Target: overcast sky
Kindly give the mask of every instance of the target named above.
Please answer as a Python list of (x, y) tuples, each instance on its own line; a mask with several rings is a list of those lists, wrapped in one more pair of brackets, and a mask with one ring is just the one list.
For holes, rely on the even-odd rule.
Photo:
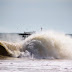
[(41, 26), (43, 29), (44, 30), (54, 30), (67, 33), (72, 33), (72, 0), (0, 0), (0, 32), (14, 33), (12, 32), (17, 33), (15, 32), (20, 33), (21, 31), (21, 33), (25, 31), (40, 31)]

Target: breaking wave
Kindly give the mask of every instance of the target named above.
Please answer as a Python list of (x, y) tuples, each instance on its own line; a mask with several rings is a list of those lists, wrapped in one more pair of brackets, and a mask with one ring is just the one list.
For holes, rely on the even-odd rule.
[(22, 58), (20, 57), (24, 58), (28, 57), (29, 58), (44, 59), (72, 59), (72, 38), (70, 36), (64, 35), (66, 34), (50, 31), (45, 31), (47, 32), (42, 32), (34, 34), (30, 36), (23, 41), (22, 41), (15, 43), (3, 41), (0, 41), (0, 55), (5, 55), (3, 56), (7, 55), (5, 56), (17, 57)]

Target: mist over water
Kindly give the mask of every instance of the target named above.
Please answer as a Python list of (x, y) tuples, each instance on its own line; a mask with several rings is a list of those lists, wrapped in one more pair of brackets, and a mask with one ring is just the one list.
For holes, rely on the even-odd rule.
[(23, 40), (23, 38), (17, 34), (13, 33), (1, 33), (0, 36), (0, 40), (10, 42), (18, 42)]
[[(2, 37), (6, 39), (1, 39), (6, 41), (0, 41), (0, 46), (3, 46), (1, 47), (0, 48), (5, 49), (4, 51), (6, 50), (9, 55), (9, 56), (21, 58), (26, 58), (41, 59), (72, 59), (72, 38), (69, 36), (67, 36), (63, 33), (56, 32), (52, 31), (44, 31), (46, 32), (41, 32), (33, 34), (25, 39), (26, 40), (21, 39), (23, 38), (16, 35), (15, 36), (9, 35), (7, 37), (3, 37), (2, 35)], [(1, 55), (3, 54), (2, 52)]]

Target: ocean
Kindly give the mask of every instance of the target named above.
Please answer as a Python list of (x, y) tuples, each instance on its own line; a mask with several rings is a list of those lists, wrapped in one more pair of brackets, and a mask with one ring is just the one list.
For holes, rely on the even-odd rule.
[(56, 71), (63, 72), (71, 72), (72, 70), (72, 37), (63, 33), (52, 31), (43, 31), (45, 32), (41, 32), (35, 33), (31, 35), (24, 39), (23, 37), (17, 34), (11, 34), (7, 33), (5, 34), (1, 33), (0, 36), (0, 71), (3, 72), (5, 71), (10, 72), (10, 71), (14, 72), (18, 71), (17, 72), (23, 71), (21, 72), (35, 72), (33, 71), (38, 72), (36, 71), (41, 72), (48, 72), (46, 71), (53, 72), (58, 72)]

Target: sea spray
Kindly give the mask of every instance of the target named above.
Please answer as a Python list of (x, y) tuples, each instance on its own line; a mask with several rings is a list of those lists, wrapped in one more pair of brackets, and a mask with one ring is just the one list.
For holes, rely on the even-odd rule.
[(44, 58), (49, 59), (66, 59), (64, 58), (68, 59), (72, 59), (72, 38), (68, 36), (64, 35), (66, 34), (51, 31), (47, 31), (45, 32), (37, 33), (32, 35), (25, 39), (23, 47), (25, 47), (23, 48), (27, 50), (31, 53), (30, 54), (34, 56), (34, 58), (39, 58), (37, 59), (42, 58), (46, 59)]
[(72, 59), (72, 38), (71, 37), (64, 34), (65, 33), (60, 33), (52, 31), (46, 31), (42, 32), (33, 34), (32, 35), (28, 37), (24, 40), (21, 41), (21, 40), (18, 42), (12, 42), (0, 41), (0, 46), (4, 46), (2, 47), (5, 48), (6, 51), (10, 54), (11, 54), (12, 57), (25, 58), (29, 58), (44, 59)]
[(0, 33), (0, 40), (10, 42), (19, 42), (23, 40), (23, 38), (19, 35), (15, 33)]

